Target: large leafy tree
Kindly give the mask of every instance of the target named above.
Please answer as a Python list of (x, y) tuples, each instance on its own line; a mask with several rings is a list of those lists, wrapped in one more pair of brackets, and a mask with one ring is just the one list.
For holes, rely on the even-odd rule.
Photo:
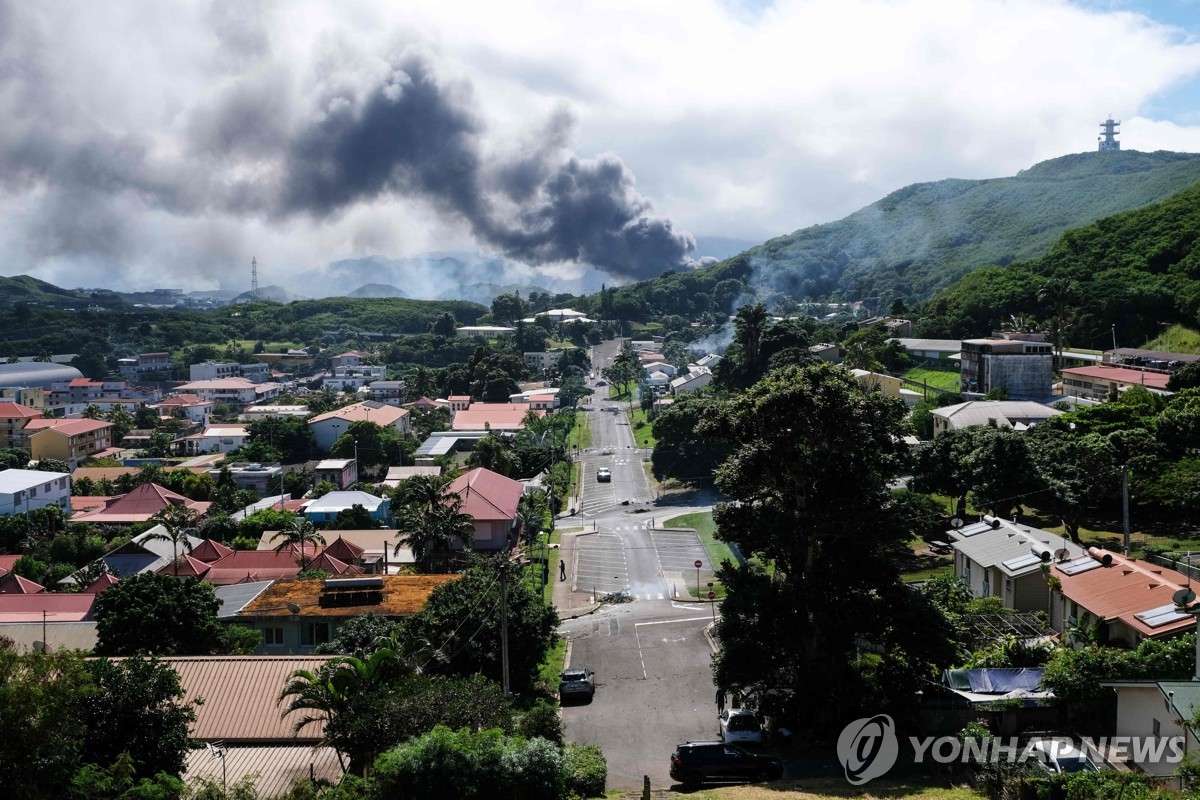
[(281, 460), (287, 463), (301, 463), (311, 457), (313, 446), (311, 430), (306, 419), (302, 417), (266, 417), (251, 421), (247, 426), (249, 446), (261, 449), (262, 453), (271, 456), (262, 460)]
[(1078, 434), (1065, 426), (1046, 423), (1028, 433), (1029, 453), (1038, 477), (1047, 489), (1039, 496), (1043, 509), (1059, 517), (1073, 542), (1080, 543), (1080, 527), (1087, 514), (1093, 511), (1105, 500), (1116, 495), (1121, 482), (1122, 466), (1120, 454), (1109, 437), (1096, 433)]
[(711, 480), (715, 469), (729, 455), (729, 448), (722, 440), (701, 433), (698, 428), (701, 421), (721, 407), (719, 400), (703, 395), (687, 395), (680, 398), (656, 417), (652, 425), (656, 443), (650, 459), (655, 477), (661, 480), (670, 477), (686, 482), (701, 482)]
[(168, 574), (148, 572), (125, 578), (96, 598), (95, 615), (98, 637), (96, 652), (101, 655), (124, 656), (139, 654), (161, 655), (207, 655), (220, 649), (221, 626), (217, 619), (219, 604), (211, 585), (192, 578), (180, 579)]
[[(731, 446), (731, 455), (717, 471), (716, 484), (731, 499), (714, 510), (720, 539), (738, 544), (743, 554), (775, 565), (773, 576), (749, 566), (724, 565), (720, 572), (728, 592), (717, 631), (724, 647), (716, 659), (715, 676), (720, 687), (763, 693), (762, 702), (779, 705), (783, 714), (812, 726), (814, 734), (834, 729), (866, 701), (905, 710), (919, 674), (951, 656), (935, 611), (900, 584), (896, 564), (910, 534), (904, 514), (897, 508), (887, 486), (902, 462), (903, 405), (881, 393), (865, 390), (843, 370), (825, 364), (776, 370), (744, 393), (722, 404), (699, 424), (700, 433), (720, 438)], [(856, 655), (863, 641), (888, 653), (877, 666), (864, 667)]]
[(528, 582), (522, 580), (522, 567), (500, 557), (468, 568), (459, 579), (447, 582), (435, 588), (422, 611), (404, 621), (408, 635), (429, 642), (439, 656), (426, 667), (431, 672), (464, 676), (478, 673), (498, 682), (501, 678), (501, 623), (499, 609), (502, 588), (507, 584), (509, 671), (512, 692), (522, 694), (532, 690), (542, 660), (553, 643), (558, 618), (555, 611)]
[(357, 458), (361, 467), (367, 469), (383, 466), (404, 464), (418, 445), (413, 437), (401, 433), (391, 426), (383, 426), (368, 420), (360, 420), (350, 424), (345, 432), (336, 441), (330, 451), (333, 456), (341, 458)]

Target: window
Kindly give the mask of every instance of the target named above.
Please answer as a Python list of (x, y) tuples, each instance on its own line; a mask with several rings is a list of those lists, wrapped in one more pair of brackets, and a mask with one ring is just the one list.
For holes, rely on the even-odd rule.
[(1005, 578), (1005, 589), (1006, 595), (1011, 595), (1012, 591), (1013, 583), (1011, 578)]
[(31, 499), (37, 497), (37, 493), (38, 491), (36, 487), (31, 487), (29, 490), (29, 498)]
[(1161, 737), (1161, 722), (1157, 719), (1153, 719), (1152, 724), (1152, 733), (1154, 737)]
[(329, 623), (325, 622), (310, 622), (302, 624), (301, 631), (301, 646), (314, 646), (320, 644), (328, 643), (330, 639)]
[(284, 632), (282, 627), (270, 627), (262, 629), (264, 644), (278, 646), (284, 644)]

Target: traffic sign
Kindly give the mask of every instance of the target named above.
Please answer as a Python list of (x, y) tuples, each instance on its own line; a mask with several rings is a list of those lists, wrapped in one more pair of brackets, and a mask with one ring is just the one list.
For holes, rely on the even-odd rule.
[(700, 560), (696, 560), (694, 564), (695, 568), (699, 569), (703, 566), (703, 562)]
[(716, 599), (716, 593), (713, 591), (709, 591), (708, 594), (708, 598), (710, 601)]

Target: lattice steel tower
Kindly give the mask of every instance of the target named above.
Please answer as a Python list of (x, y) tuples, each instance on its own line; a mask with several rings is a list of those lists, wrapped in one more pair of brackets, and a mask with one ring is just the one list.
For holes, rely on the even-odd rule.
[(1115, 138), (1119, 133), (1117, 127), (1121, 124), (1120, 121), (1114, 121), (1111, 116), (1099, 125), (1103, 134), (1098, 140), (1098, 150), (1102, 152), (1120, 151), (1120, 142)]
[(252, 295), (255, 299), (259, 299), (259, 288), (256, 257), (252, 257), (252, 262), (251, 291)]

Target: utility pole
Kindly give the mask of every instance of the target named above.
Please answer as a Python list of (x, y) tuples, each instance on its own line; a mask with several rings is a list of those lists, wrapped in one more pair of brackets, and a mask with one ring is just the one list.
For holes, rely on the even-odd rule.
[(506, 699), (511, 697), (509, 670), (508, 632), (507, 573), (508, 564), (505, 562), (501, 564), (501, 618), (502, 682), (503, 694)]
[(1129, 498), (1129, 473), (1127, 464), (1123, 464), (1122, 469), (1122, 510), (1123, 532), (1123, 542), (1124, 554), (1127, 558), (1130, 554), (1130, 545)]

